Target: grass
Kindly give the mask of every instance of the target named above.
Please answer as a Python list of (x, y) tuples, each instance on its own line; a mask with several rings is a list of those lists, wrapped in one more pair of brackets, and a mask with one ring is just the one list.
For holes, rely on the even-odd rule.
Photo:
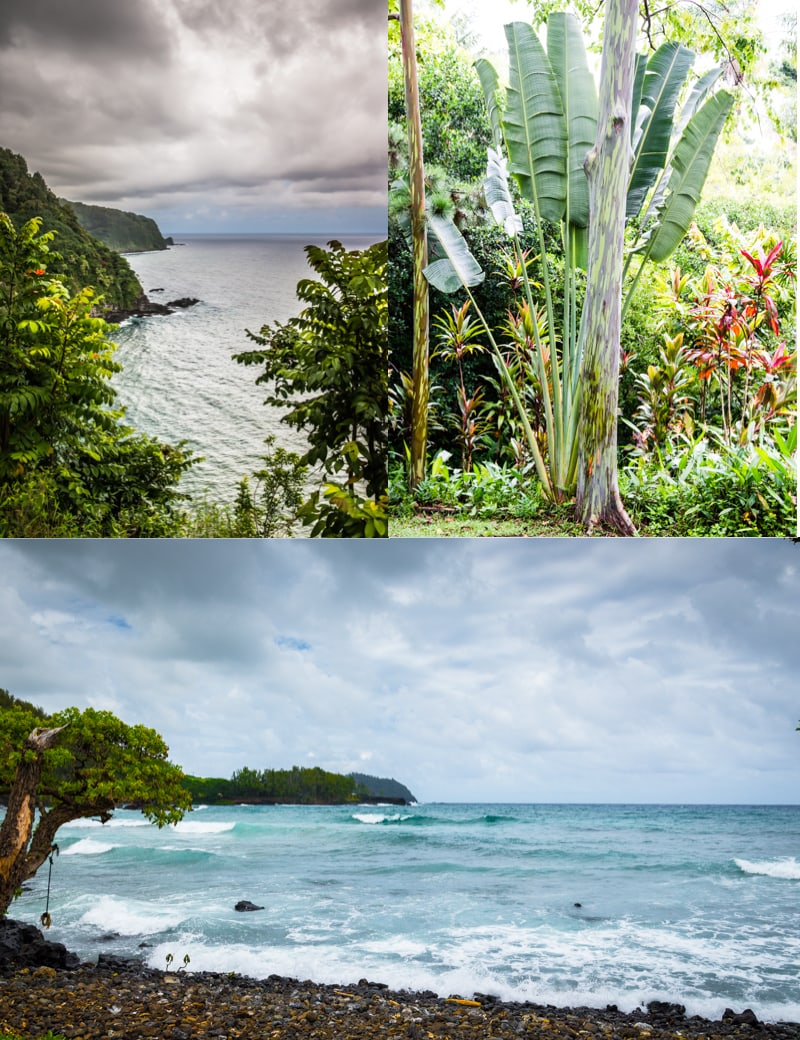
[[(55, 1034), (49, 1031), (38, 1040), (67, 1040), (67, 1038), (60, 1034)], [(18, 1034), (4, 1032), (0, 1034), (0, 1040), (26, 1040)]]
[(393, 538), (454, 537), (575, 537), (583, 534), (582, 528), (574, 521), (566, 510), (560, 511), (555, 507), (533, 518), (525, 519), (508, 518), (500, 519), (472, 517), (438, 511), (421, 511), (408, 516), (389, 518), (389, 536)]

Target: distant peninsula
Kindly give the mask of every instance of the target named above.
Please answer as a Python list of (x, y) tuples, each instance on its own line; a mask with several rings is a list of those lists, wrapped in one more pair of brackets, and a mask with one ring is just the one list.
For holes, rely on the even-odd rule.
[(0, 211), (7, 213), (17, 230), (34, 217), (41, 217), (41, 231), (56, 231), (47, 265), (48, 276), (60, 278), (73, 294), (90, 284), (103, 299), (107, 308), (131, 309), (144, 295), (141, 284), (125, 258), (89, 233), (81, 224), (71, 205), (62, 203), (49, 188), (39, 172), (29, 173), (25, 159), (6, 148), (0, 148)]
[(381, 803), (405, 805), (415, 803), (417, 799), (406, 786), (393, 779), (381, 778), (359, 773), (343, 774), (329, 772), (317, 767), (310, 768), (294, 766), (285, 770), (255, 770), (248, 767), (235, 771), (230, 779), (186, 776), (184, 784), (196, 804), (334, 804)]
[(164, 238), (155, 220), (145, 216), (108, 207), (93, 205), (61, 199), (63, 205), (71, 207), (82, 227), (117, 253), (163, 250), (174, 244), (172, 237)]
[(104, 207), (75, 203), (60, 199), (52, 192), (39, 172), (29, 173), (25, 158), (5, 148), (0, 148), (0, 211), (7, 213), (17, 230), (34, 217), (41, 217), (41, 231), (56, 231), (47, 266), (48, 275), (60, 278), (73, 294), (89, 284), (103, 299), (103, 315), (109, 321), (118, 322), (134, 315), (171, 314), (173, 307), (192, 306), (196, 299), (172, 301), (166, 305), (153, 303), (147, 297), (137, 276), (121, 253), (167, 249), (173, 241), (163, 236), (155, 221), (145, 216)]

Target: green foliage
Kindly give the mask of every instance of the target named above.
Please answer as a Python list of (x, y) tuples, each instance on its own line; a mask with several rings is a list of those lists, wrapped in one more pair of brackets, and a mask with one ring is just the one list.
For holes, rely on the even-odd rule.
[[(485, 162), (486, 147), (491, 141), (480, 84), (470, 56), (458, 45), (451, 29), (432, 19), (417, 18), (415, 22), (419, 97), (423, 120), (423, 153), (426, 163), (442, 167), (451, 179), (458, 181), (474, 181), (481, 176)], [(389, 32), (389, 67), (388, 112), (389, 124), (405, 125), (405, 92), (399, 31)]]
[(223, 802), (249, 801), (269, 803), (282, 802), (294, 804), (340, 804), (358, 801), (366, 792), (349, 776), (326, 771), (318, 767), (309, 768), (294, 766), (289, 770), (277, 770), (273, 769), (257, 770), (247, 766), (235, 771), (230, 779), (186, 777), (183, 783), (195, 804), (213, 804)]
[(247, 475), (240, 480), (233, 506), (223, 506), (213, 502), (203, 502), (196, 506), (187, 521), (185, 534), (190, 537), (235, 538), (252, 538), (289, 536), (298, 516), (307, 469), (296, 454), (276, 445), (274, 435), (265, 438), (267, 452), (262, 458), (263, 466), (254, 473), (254, 487)]
[(409, 517), (416, 509), (422, 509), (437, 512), (456, 510), (463, 515), (486, 520), (515, 519), (527, 519), (533, 517), (542, 509), (544, 502), (540, 484), (528, 474), (491, 462), (475, 464), (471, 472), (449, 466), (450, 453), (440, 452), (432, 459), (426, 479), (418, 484), (413, 493), (409, 491), (400, 466), (392, 467), (390, 483), (390, 504), (393, 515)]
[(795, 425), (787, 440), (779, 434), (772, 440), (745, 446), (727, 446), (721, 438), (703, 435), (693, 440), (689, 438), (649, 457), (638, 457), (620, 472), (620, 487), (633, 520), (648, 534), (671, 536), (746, 536), (787, 537), (795, 532), (797, 481), (794, 460), (796, 448), (796, 429)]
[(145, 216), (116, 209), (62, 200), (64, 205), (71, 207), (83, 228), (110, 248), (118, 252), (157, 250), (167, 249), (169, 243), (161, 233), (155, 221)]
[(388, 312), (386, 285), (387, 242), (378, 243), (364, 250), (348, 251), (336, 240), (326, 248), (306, 246), (308, 261), (321, 280), (304, 279), (297, 285), (297, 298), (308, 306), (287, 324), (264, 325), (259, 334), (247, 333), (260, 348), (233, 355), (241, 364), (264, 366), (256, 382), (270, 388), (265, 402), (286, 411), (280, 420), (305, 432), (310, 446), (299, 459), (304, 465), (321, 467), (323, 490), (314, 492), (297, 512), (303, 523), (311, 528), (311, 536), (385, 536), (387, 373), (386, 351)]
[(108, 339), (109, 325), (95, 314), (97, 298), (89, 287), (72, 294), (62, 282), (49, 277), (53, 232), (40, 232), (41, 219), (34, 217), (17, 230), (8, 216), (0, 212), (0, 534), (7, 536), (112, 536), (157, 536), (176, 532), (179, 479), (194, 462), (184, 445), (170, 446), (142, 436), (126, 425), (109, 380), (121, 367), (112, 359), (116, 346)]
[(656, 318), (670, 334), (680, 333), (686, 348), (685, 361), (695, 368), (700, 421), (721, 424), (727, 441), (747, 442), (767, 424), (792, 422), (796, 401), (796, 355), (786, 345), (794, 339), (795, 279), (796, 261), (793, 242), (778, 240), (776, 234), (761, 227), (756, 233), (745, 236), (723, 219), (715, 225), (716, 245), (712, 245), (695, 226), (690, 236), (692, 249), (706, 265), (702, 275), (682, 274), (678, 267), (657, 279)]
[(21, 758), (25, 739), (36, 726), (65, 727), (55, 746), (44, 752), (44, 766), (39, 787), (40, 803), (47, 808), (42, 819), (58, 818), (58, 827), (69, 820), (93, 816), (108, 817), (119, 804), (135, 803), (152, 822), (160, 826), (180, 820), (191, 804), (182, 786), (183, 772), (169, 761), (167, 745), (156, 731), (143, 725), (127, 725), (110, 712), (88, 708), (82, 711), (72, 707), (48, 716), (33, 710), (24, 701), (14, 701), (13, 706), (4, 709), (0, 718), (0, 791), (8, 792)]
[[(49, 1030), (48, 1033), (39, 1038), (39, 1040), (66, 1040), (68, 1039), (61, 1034), (56, 1034)], [(15, 1033), (2, 1032), (0, 1035), (0, 1040), (24, 1040), (26, 1039)]]
[(58, 253), (51, 254), (47, 273), (60, 279), (72, 293), (77, 293), (88, 285), (92, 286), (97, 297), (102, 296), (105, 306), (128, 308), (143, 292), (142, 287), (127, 261), (95, 238), (82, 227), (70, 204), (62, 204), (48, 188), (40, 174), (29, 174), (24, 158), (0, 147), (0, 211), (8, 214), (16, 228), (20, 229), (32, 219), (38, 217), (57, 235)]
[[(109, 711), (70, 708), (48, 716), (22, 701), (6, 698), (0, 718), (0, 794), (16, 791), (17, 798), (34, 797), (38, 811), (29, 840), (25, 825), (19, 833), (22, 841), (18, 845), (14, 817), (4, 819), (2, 841), (7, 842), (6, 826), (10, 823), (6, 853), (0, 865), (0, 913), (5, 913), (21, 881), (32, 876), (50, 855), (58, 828), (73, 820), (97, 816), (105, 823), (119, 804), (134, 804), (158, 827), (178, 822), (191, 807), (191, 799), (182, 785), (183, 772), (168, 760), (168, 748), (158, 733), (143, 725), (128, 726)], [(28, 737), (40, 726), (53, 731), (44, 747), (38, 752), (25, 747)], [(17, 767), (39, 763), (39, 776)]]

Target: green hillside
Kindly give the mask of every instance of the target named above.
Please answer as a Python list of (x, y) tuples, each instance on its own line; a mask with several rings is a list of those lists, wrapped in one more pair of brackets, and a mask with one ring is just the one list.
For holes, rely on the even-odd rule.
[(61, 203), (49, 188), (39, 173), (29, 173), (25, 159), (6, 148), (0, 148), (0, 212), (6, 212), (18, 229), (34, 216), (42, 217), (42, 231), (57, 231), (48, 267), (48, 274), (59, 276), (74, 293), (86, 286), (91, 286), (103, 296), (107, 305), (117, 308), (129, 308), (143, 293), (141, 284), (125, 259), (90, 234), (81, 224), (72, 208)]
[(64, 205), (72, 208), (81, 224), (89, 233), (115, 251), (124, 252), (163, 250), (171, 244), (171, 240), (165, 239), (155, 221), (145, 216), (112, 208), (60, 200)]

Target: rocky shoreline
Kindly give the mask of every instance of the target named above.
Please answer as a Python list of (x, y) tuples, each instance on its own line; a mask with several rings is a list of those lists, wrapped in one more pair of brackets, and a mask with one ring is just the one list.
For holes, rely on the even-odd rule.
[(745, 1040), (800, 1040), (800, 1023), (762, 1023), (751, 1013), (728, 1012), (716, 1023), (696, 1016), (686, 1017), (683, 1006), (656, 1001), (629, 1014), (616, 1009), (562, 1008), (531, 1003), (504, 1002), (485, 994), (455, 995), (445, 998), (430, 992), (392, 991), (387, 986), (363, 979), (355, 985), (325, 985), (272, 975), (262, 980), (220, 973), (154, 970), (137, 961), (100, 955), (97, 964), (81, 964), (74, 968), (22, 965), (7, 960), (0, 968), (0, 1029), (15, 1031), (28, 1040), (35, 1040), (51, 1030), (73, 1040), (101, 1040), (107, 1038), (178, 1040), (251, 1038), (255, 1040), (367, 1040), (488, 1040), (593, 1040), (722, 1040), (729, 1037)]
[(118, 324), (133, 317), (144, 317), (170, 315), (177, 309), (183, 309), (193, 306), (200, 301), (196, 298), (187, 297), (169, 301), (166, 305), (154, 302), (145, 294), (135, 300), (130, 309), (118, 308), (113, 308), (104, 312), (103, 316), (106, 321), (113, 324)]

